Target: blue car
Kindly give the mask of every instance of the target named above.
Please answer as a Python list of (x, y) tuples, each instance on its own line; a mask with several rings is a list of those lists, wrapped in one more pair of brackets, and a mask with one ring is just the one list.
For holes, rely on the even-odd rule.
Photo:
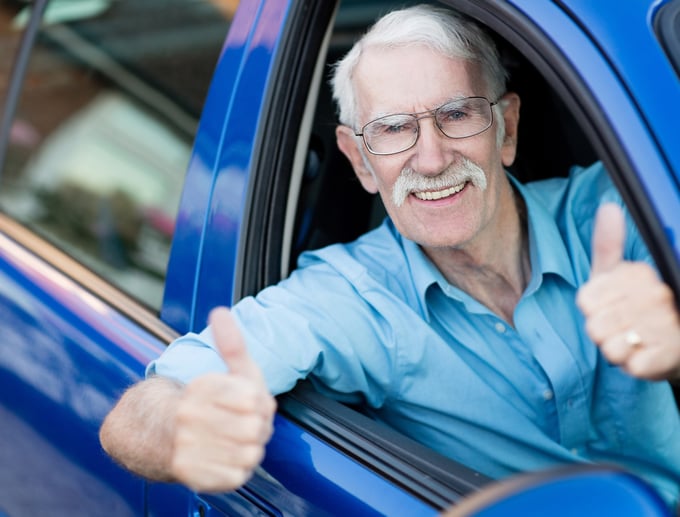
[[(287, 276), (302, 251), (353, 239), (380, 223), (385, 213), (379, 201), (362, 190), (335, 143), (336, 116), (328, 85), (329, 68), (381, 13), (410, 2), (391, 0), (4, 0), (0, 10), (0, 516), (47, 515), (251, 516), (288, 515), (434, 515), (486, 493), (487, 516), (569, 512), (578, 507), (581, 515), (663, 515), (667, 512), (652, 490), (632, 474), (599, 466), (518, 477), (526, 498), (518, 500), (483, 475), (372, 420), (360, 410), (326, 398), (304, 383), (280, 397), (275, 432), (262, 465), (245, 487), (228, 494), (197, 494), (179, 485), (147, 482), (120, 468), (101, 449), (97, 434), (103, 419), (127, 387), (144, 377), (144, 367), (178, 335), (203, 328), (212, 307), (229, 304)], [(566, 175), (572, 165), (602, 160), (622, 195), (663, 276), (680, 298), (680, 0), (452, 0), (439, 2), (482, 22), (494, 36), (511, 75), (510, 88), (522, 96), (519, 150), (513, 173), (522, 181)]]

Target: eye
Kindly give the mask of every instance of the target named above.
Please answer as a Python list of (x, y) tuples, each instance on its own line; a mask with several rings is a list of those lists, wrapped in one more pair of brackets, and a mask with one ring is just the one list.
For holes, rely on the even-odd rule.
[(441, 123), (454, 123), (464, 121), (470, 117), (470, 113), (466, 106), (457, 105), (448, 105), (441, 108), (438, 113), (438, 118)]
[(417, 124), (414, 118), (409, 116), (389, 116), (375, 121), (366, 128), (367, 132), (374, 136), (392, 136), (417, 131)]
[(388, 125), (382, 124), (380, 127), (380, 133), (385, 134), (398, 134), (404, 132), (406, 128), (404, 124), (396, 124)]

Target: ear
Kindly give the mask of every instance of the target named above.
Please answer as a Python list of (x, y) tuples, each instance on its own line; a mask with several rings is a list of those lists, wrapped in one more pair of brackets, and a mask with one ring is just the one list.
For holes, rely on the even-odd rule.
[(359, 146), (363, 144), (354, 134), (351, 128), (340, 124), (336, 129), (336, 136), (337, 146), (349, 160), (357, 177), (365, 190), (372, 194), (378, 193), (378, 188), (375, 177), (365, 162), (364, 157)]
[(505, 124), (505, 136), (501, 148), (501, 156), (503, 165), (509, 167), (514, 161), (516, 156), (518, 137), (518, 131), (520, 104), (520, 97), (515, 93), (510, 92), (505, 94), (500, 101), (504, 107), (503, 113)]

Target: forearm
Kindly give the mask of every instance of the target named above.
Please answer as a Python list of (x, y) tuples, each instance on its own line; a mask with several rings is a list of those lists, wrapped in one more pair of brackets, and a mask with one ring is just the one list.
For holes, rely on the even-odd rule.
[(100, 430), (100, 441), (106, 452), (126, 468), (145, 478), (161, 481), (176, 481), (171, 474), (171, 464), (174, 445), (174, 436), (175, 414), (178, 401), (182, 392), (182, 385), (168, 378), (154, 377), (135, 385), (126, 392), (106, 418)]
[(106, 452), (128, 469), (148, 479), (181, 483), (198, 492), (223, 492), (238, 488), (245, 483), (264, 456), (266, 444), (272, 434), (276, 402), (270, 393), (258, 366), (249, 356), (238, 327), (227, 309), (219, 308), (211, 311), (210, 322), (220, 354), (229, 366), (228, 372), (202, 374), (185, 385), (163, 377), (153, 377), (136, 385), (125, 393), (106, 418), (100, 431), (100, 441)]

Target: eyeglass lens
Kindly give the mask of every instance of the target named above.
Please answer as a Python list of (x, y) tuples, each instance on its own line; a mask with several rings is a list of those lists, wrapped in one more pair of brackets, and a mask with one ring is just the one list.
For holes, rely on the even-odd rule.
[(419, 119), (434, 117), (436, 124), (445, 135), (451, 138), (464, 138), (478, 134), (489, 128), (492, 122), (491, 105), (487, 99), (482, 97), (470, 97), (449, 102), (434, 110), (420, 114), (396, 114), (382, 117), (366, 124), (363, 129), (363, 136), (367, 146), (371, 152), (378, 154), (391, 154), (401, 152), (415, 145), (419, 134)]

